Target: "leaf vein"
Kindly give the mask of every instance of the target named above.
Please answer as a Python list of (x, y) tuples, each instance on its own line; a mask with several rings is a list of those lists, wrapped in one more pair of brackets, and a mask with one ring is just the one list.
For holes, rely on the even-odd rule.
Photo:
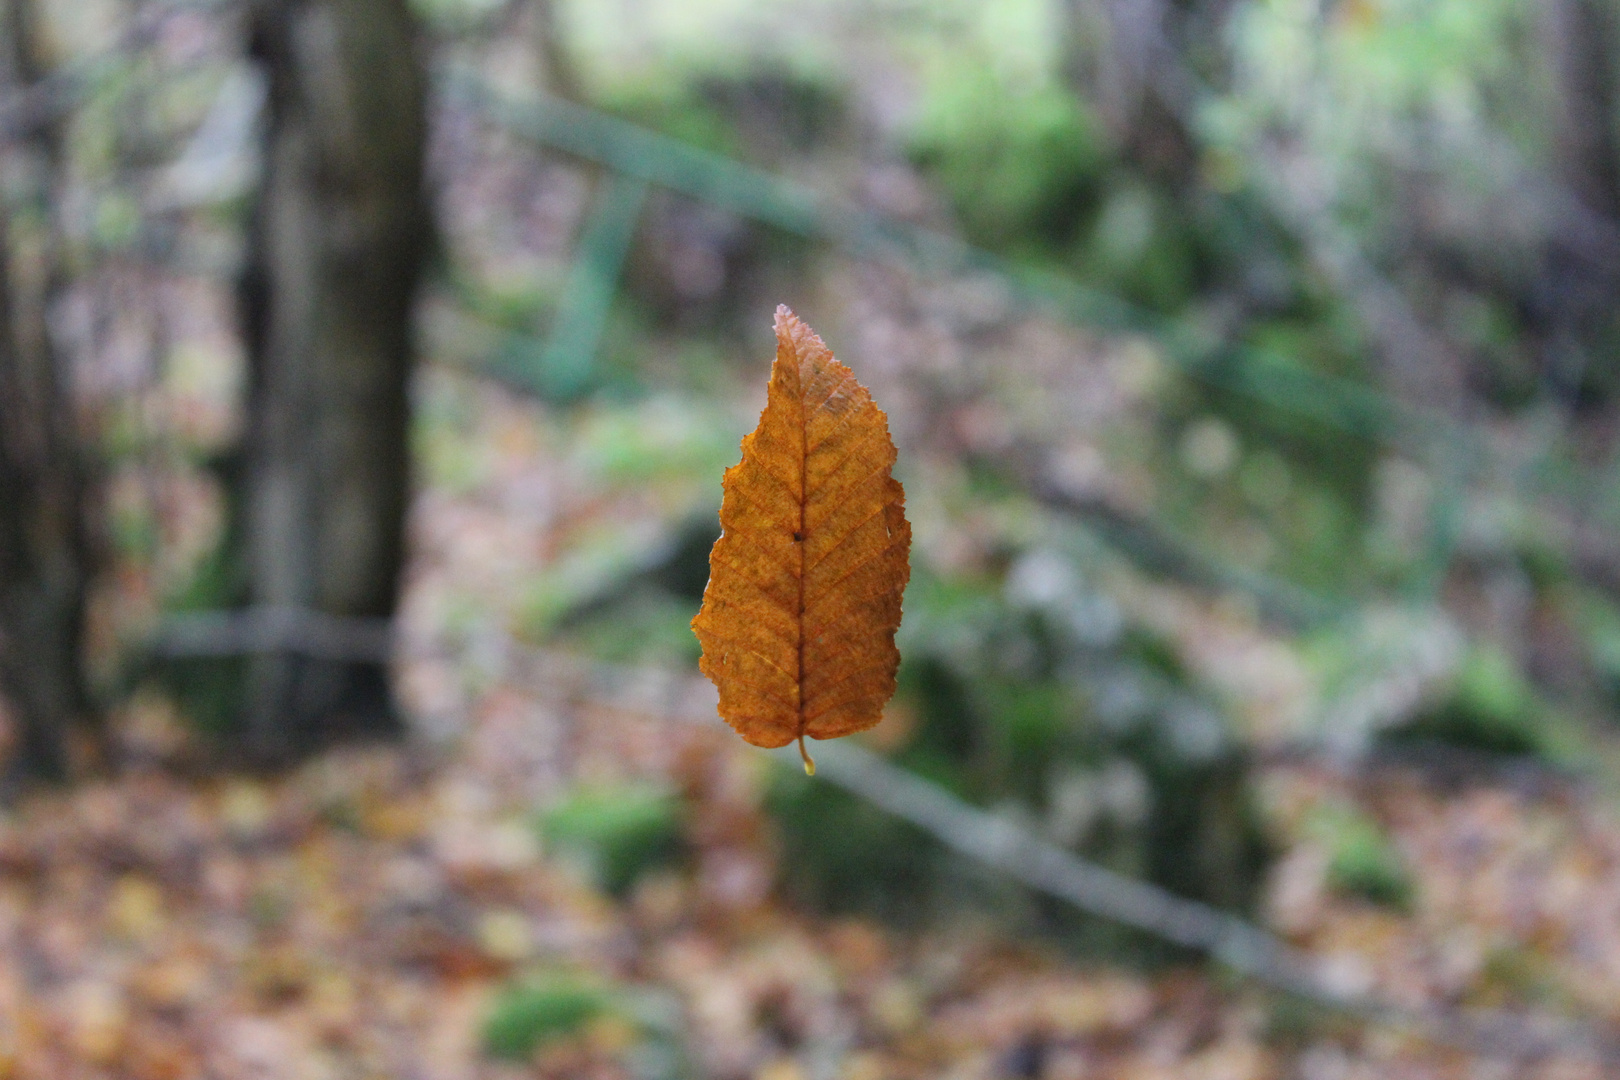
[(728, 635), (711, 635), (712, 639), (719, 643), (736, 651), (751, 654), (796, 684), (798, 680), (767, 655), (751, 644), (741, 639)]
[(734, 573), (738, 579), (751, 586), (771, 603), (788, 609), (793, 606), (787, 601), (776, 595), (763, 583), (758, 581), (746, 572), (743, 567), (725, 560), (720, 560), (711, 556), (711, 568), (717, 564)]
[[(840, 416), (837, 425), (808, 449), (807, 454), (815, 452), (824, 444), (865, 412), (861, 407), (863, 403), (857, 400)], [(818, 412), (822, 410), (842, 386), (842, 380), (812, 411)]]
[[(837, 374), (831, 381), (831, 387), (818, 404), (808, 411), (817, 411), (824, 407), (845, 383), (854, 381), (853, 372), (832, 359), (832, 364), (843, 369), (841, 374)], [(858, 380), (854, 384), (859, 387)]]
[(757, 453), (751, 457), (745, 454), (741, 464), (746, 465), (753, 465), (763, 475), (775, 482), (784, 492), (790, 500), (797, 502), (800, 497), (788, 483), (763, 463), (763, 454)]
[(807, 717), (805, 721), (806, 727), (829, 714), (846, 707), (857, 704), (874, 696), (872, 693), (868, 693), (837, 702), (820, 710), (812, 717)]
[[(817, 624), (807, 619), (802, 628), (806, 642), (831, 637), (832, 643), (852, 641), (858, 636), (864, 638), (871, 634), (855, 635), (845, 629), (847, 624), (859, 621), (866, 613), (863, 607), (857, 606), (846, 610), (824, 624)], [(897, 586), (869, 597), (869, 601), (876, 601), (899, 591)], [(882, 631), (890, 630), (890, 627), (880, 627)], [(872, 630), (869, 626), (861, 629)]]
[[(887, 434), (880, 429), (869, 431), (847, 451), (845, 455), (833, 469), (827, 473), (827, 478), (813, 495), (819, 495), (830, 487), (832, 480), (839, 476), (852, 460), (856, 459), (869, 443), (876, 440), (878, 434)], [(882, 469), (874, 469), (856, 481), (856, 484), (882, 471)]]
[(775, 520), (780, 520), (781, 518), (777, 511), (766, 503), (745, 492), (740, 487), (736, 489), (740, 498)]
[[(881, 550), (859, 561), (844, 574), (830, 584), (813, 600), (806, 604), (805, 614), (807, 617), (811, 609), (836, 590), (839, 585), (861, 569), (893, 552), (904, 543), (909, 543), (909, 536), (904, 536), (899, 540), (893, 540)], [(891, 588), (880, 596), (895, 590)]]
[(815, 563), (805, 569), (806, 577), (845, 543), (865, 526), (885, 512), (887, 506), (880, 506), (878, 510), (863, 519), (850, 529), (836, 542), (818, 557)]
[[(817, 697), (824, 696), (826, 692), (843, 685), (855, 679), (868, 673), (886, 668), (890, 660), (886, 656), (884, 659), (851, 672), (828, 684), (819, 691)], [(812, 722), (828, 711), (841, 707), (840, 703), (820, 710), (813, 715), (806, 717), (806, 724)], [(852, 701), (861, 699), (855, 697)]]

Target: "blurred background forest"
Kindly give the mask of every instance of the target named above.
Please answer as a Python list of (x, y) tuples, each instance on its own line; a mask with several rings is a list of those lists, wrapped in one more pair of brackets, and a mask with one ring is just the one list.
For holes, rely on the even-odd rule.
[[(1603, 1077), (1620, 1065), (1620, 7), (1609, 0), (73, 0), (69, 0), (0, 1), (0, 1078), (696, 1077), (773, 1079)], [(816, 749), (823, 776), (743, 744), (718, 721), (689, 626), (706, 582), (723, 472), (760, 412), (779, 302), (811, 323), (887, 409), (915, 534), (898, 695), (876, 730)]]

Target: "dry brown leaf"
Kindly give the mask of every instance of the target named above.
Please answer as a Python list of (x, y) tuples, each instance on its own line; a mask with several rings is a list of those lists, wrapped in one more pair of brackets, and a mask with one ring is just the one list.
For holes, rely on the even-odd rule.
[(797, 739), (808, 773), (815, 769), (802, 740), (841, 737), (875, 726), (893, 692), (899, 657), (894, 641), (909, 573), (910, 527), (905, 517), (903, 487), (889, 474), (897, 456), (882, 409), (809, 328), (782, 305), (776, 312), (777, 353), (759, 426), (742, 441), (742, 460), (724, 474), (721, 535), (710, 555), (711, 576), (693, 628), (702, 646), (701, 668), (720, 690), (719, 713), (748, 743), (777, 748)]

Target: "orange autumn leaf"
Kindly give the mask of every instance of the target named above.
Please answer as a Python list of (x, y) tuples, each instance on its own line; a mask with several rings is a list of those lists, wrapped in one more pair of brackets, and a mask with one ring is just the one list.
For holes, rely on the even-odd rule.
[(815, 771), (803, 738), (831, 739), (873, 727), (894, 691), (899, 655), (894, 643), (909, 571), (910, 527), (905, 517), (903, 487), (890, 475), (896, 456), (885, 413), (809, 327), (782, 305), (776, 312), (777, 353), (759, 426), (742, 441), (742, 460), (724, 473), (721, 533), (711, 552), (709, 581), (693, 629), (702, 645), (701, 669), (719, 688), (719, 714), (749, 743), (778, 748), (797, 739), (808, 773)]

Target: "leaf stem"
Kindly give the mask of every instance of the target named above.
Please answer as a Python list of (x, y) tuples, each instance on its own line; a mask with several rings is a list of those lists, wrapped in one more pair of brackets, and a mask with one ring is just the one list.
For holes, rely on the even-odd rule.
[(814, 777), (816, 769), (815, 762), (808, 753), (806, 747), (803, 734), (801, 733), (798, 739), (798, 746), (804, 765), (806, 775)]

